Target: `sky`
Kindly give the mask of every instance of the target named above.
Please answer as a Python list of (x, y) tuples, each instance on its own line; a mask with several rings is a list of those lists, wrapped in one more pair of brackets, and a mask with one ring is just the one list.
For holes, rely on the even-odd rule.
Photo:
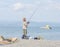
[[(0, 0), (0, 22), (13, 22), (14, 21), (15, 22), (15, 21), (22, 21), (23, 17), (26, 17), (28, 22), (30, 20), (30, 21), (34, 21), (34, 22), (56, 22), (56, 23), (60, 23), (60, 0)], [(31, 20), (30, 20), (30, 17), (31, 17)], [(34, 13), (35, 12), (35, 13)], [(32, 15), (33, 15), (33, 16)], [(32, 16), (32, 17), (31, 17)]]

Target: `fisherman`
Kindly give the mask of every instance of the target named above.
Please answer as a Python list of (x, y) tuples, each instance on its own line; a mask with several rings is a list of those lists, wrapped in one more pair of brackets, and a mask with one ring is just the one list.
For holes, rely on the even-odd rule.
[(23, 32), (22, 39), (26, 39), (27, 37), (27, 29), (29, 22), (26, 21), (26, 18), (23, 18)]

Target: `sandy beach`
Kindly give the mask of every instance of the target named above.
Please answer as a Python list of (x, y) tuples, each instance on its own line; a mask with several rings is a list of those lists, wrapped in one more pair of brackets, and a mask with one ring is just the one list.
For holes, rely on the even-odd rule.
[(12, 44), (2, 45), (0, 45), (0, 47), (60, 47), (60, 41), (56, 40), (57, 41), (53, 40), (55, 41), (51, 40), (33, 40), (29, 39), (31, 40), (21, 39), (20, 40)]

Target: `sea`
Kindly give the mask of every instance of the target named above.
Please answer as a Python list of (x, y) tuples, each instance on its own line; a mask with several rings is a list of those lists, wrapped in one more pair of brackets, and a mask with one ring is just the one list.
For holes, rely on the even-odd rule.
[[(30, 22), (29, 26), (28, 24), (27, 32), (28, 32), (27, 36), (29, 36), (33, 38), (39, 36), (40, 36), (45, 39), (48, 40), (60, 40), (60, 23), (56, 23), (42, 22)], [(4, 36), (2, 37), (7, 38), (14, 37), (21, 38), (23, 34), (22, 26), (22, 22), (1, 22), (0, 25), (0, 36)], [(47, 24), (53, 28), (51, 29), (43, 29), (39, 27), (44, 27), (46, 24), (47, 26)]]

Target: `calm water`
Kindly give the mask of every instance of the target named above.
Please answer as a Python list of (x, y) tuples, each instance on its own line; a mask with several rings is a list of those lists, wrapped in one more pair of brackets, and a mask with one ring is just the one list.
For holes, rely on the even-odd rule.
[[(50, 40), (60, 40), (60, 25), (56, 26), (56, 25), (51, 27), (53, 28), (50, 30), (43, 29), (39, 28), (41, 27), (41, 25), (39, 26), (35, 25), (37, 26), (29, 26), (28, 29), (28, 36), (34, 37), (37, 36), (41, 36), (45, 39)], [(22, 34), (22, 27), (20, 26), (0, 26), (0, 35), (4, 36), (5, 37), (17, 37), (21, 38)]]

